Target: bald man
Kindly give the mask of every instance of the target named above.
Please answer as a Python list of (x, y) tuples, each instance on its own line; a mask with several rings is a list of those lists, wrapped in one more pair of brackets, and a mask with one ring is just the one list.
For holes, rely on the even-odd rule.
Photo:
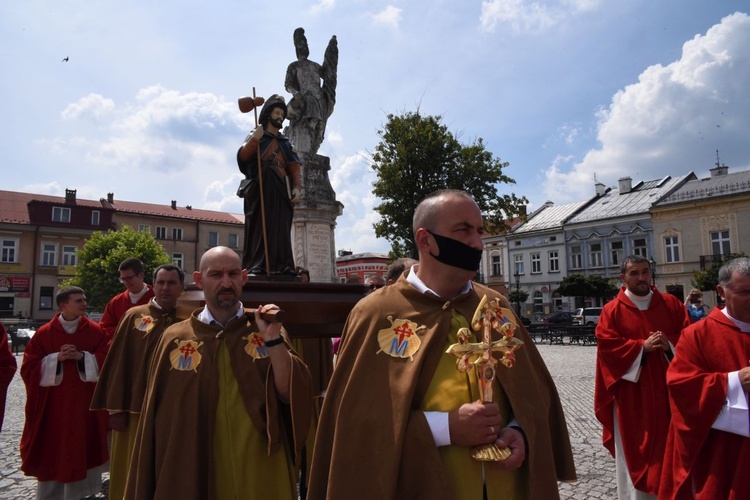
[(297, 499), (294, 459), (304, 444), (310, 425), (312, 400), (310, 371), (291, 349), (280, 323), (264, 319), (263, 314), (279, 311), (274, 304), (262, 305), (253, 312), (243, 308), (240, 298), (247, 275), (236, 252), (226, 247), (213, 247), (201, 257), (200, 270), (192, 274), (197, 286), (203, 290), (206, 306), (194, 311), (189, 318), (168, 328), (163, 334), (150, 368), (149, 379), (126, 490), (126, 498), (172, 499), (177, 498), (256, 498)]

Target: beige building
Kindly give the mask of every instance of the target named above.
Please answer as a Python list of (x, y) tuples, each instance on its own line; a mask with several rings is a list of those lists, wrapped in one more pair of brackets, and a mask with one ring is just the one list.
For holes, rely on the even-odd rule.
[(66, 197), (60, 197), (8, 191), (0, 191), (0, 318), (19, 317), (42, 321), (52, 318), (56, 311), (54, 297), (61, 281), (74, 275), (77, 262), (77, 252), (93, 232), (112, 230), (128, 225), (138, 230), (147, 231), (155, 237), (175, 263), (189, 273), (195, 269), (201, 255), (210, 247), (220, 245), (228, 246), (240, 252), (243, 247), (243, 216), (228, 213), (194, 209), (189, 206), (178, 207), (176, 201), (163, 205), (116, 200), (112, 193), (99, 201), (78, 199), (75, 190), (66, 190)]
[[(730, 174), (728, 167), (717, 163), (709, 178), (691, 180), (651, 207), (655, 248), (655, 257), (658, 263), (657, 286), (684, 299), (693, 287), (691, 281), (694, 271), (701, 271), (711, 267), (712, 263), (734, 253), (750, 254), (750, 170)], [(714, 307), (716, 301), (716, 293), (704, 293), (704, 303)]]

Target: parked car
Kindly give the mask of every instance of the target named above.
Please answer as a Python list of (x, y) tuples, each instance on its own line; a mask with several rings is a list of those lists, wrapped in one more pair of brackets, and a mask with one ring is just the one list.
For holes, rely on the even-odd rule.
[(573, 315), (569, 312), (556, 312), (548, 316), (543, 319), (543, 323), (554, 324), (573, 324)]
[(582, 325), (594, 325), (598, 324), (599, 318), (602, 311), (602, 307), (593, 307), (591, 308), (585, 308), (577, 310), (573, 320), (573, 324)]
[(519, 318), (521, 322), (524, 326), (528, 326), (531, 325), (531, 321), (530, 319), (523, 316), (519, 316)]

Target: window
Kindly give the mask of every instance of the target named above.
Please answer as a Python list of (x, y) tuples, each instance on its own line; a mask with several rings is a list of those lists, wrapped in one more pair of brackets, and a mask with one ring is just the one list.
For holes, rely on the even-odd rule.
[(42, 243), (41, 266), (57, 266), (56, 252), (57, 254), (57, 244), (51, 243)]
[(579, 269), (583, 268), (582, 259), (582, 250), (581, 246), (571, 246), (571, 269)]
[(722, 231), (715, 231), (710, 233), (710, 236), (712, 248), (712, 255), (730, 255), (730, 247), (729, 230), (724, 230)]
[(62, 248), (62, 265), (67, 266), (75, 266), (77, 263), (77, 246), (72, 246), (64, 245)]
[(543, 300), (543, 296), (541, 291), (536, 291), (533, 295), (533, 307), (534, 313), (544, 313)]
[(0, 262), (7, 263), (13, 263), (17, 262), (18, 252), (18, 239), (2, 239), (0, 249)]
[(156, 226), (155, 229), (155, 238), (157, 239), (166, 240), (167, 238), (167, 227), (163, 226)]
[(514, 257), (515, 269), (515, 273), (513, 274), (517, 274), (521, 275), (525, 273), (524, 268), (524, 266), (523, 255), (515, 255)]
[(40, 295), (39, 310), (52, 310), (53, 306), (54, 287), (42, 286), (40, 289)]
[(491, 256), (492, 276), (498, 276), (502, 274), (501, 257), (499, 254), (494, 254)]
[(610, 257), (611, 255), (610, 265), (615, 266), (619, 266), (623, 259), (623, 241), (614, 241), (610, 243)]
[(208, 236), (208, 246), (210, 247), (214, 247), (219, 245), (219, 233), (214, 231), (209, 231)]
[(172, 228), (172, 239), (177, 241), (181, 241), (182, 239), (183, 233), (182, 228)]
[(93, 210), (91, 216), (92, 214), (91, 221), (91, 225), (96, 226), (100, 225), (100, 211), (96, 210)]
[(665, 246), (665, 250), (666, 262), (669, 263), (679, 262), (680, 261), (678, 236), (670, 236), (664, 238)]
[(537, 252), (538, 253), (532, 253), (531, 256), (531, 273), (533, 274), (537, 274), (541, 273), (541, 254)]
[(239, 246), (239, 235), (236, 233), (229, 233), (228, 238), (228, 246), (231, 248), (238, 248)]
[(182, 253), (173, 253), (172, 256), (172, 264), (180, 268), (181, 269), (183, 269), (184, 259), (184, 257)]
[(148, 224), (139, 224), (138, 227), (138, 232), (145, 232), (150, 233), (150, 225)]
[(635, 239), (633, 242), (633, 254), (638, 255), (643, 257), (647, 257), (647, 247), (645, 237), (640, 239)]
[(70, 216), (71, 212), (70, 208), (62, 207), (53, 207), (52, 216), (52, 221), (70, 223)]
[(590, 249), (590, 263), (591, 267), (603, 267), (602, 254), (602, 246), (600, 242), (595, 244), (591, 244)]
[(556, 251), (548, 251), (548, 272), (560, 272), (559, 263), (559, 252), (555, 250)]

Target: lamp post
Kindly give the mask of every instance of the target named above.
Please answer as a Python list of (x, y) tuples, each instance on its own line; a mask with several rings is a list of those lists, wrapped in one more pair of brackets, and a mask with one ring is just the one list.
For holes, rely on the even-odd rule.
[(653, 257), (654, 256), (652, 256), (649, 261), (651, 270), (653, 285), (656, 286), (657, 273), (656, 268), (657, 263)]
[(513, 276), (515, 277), (516, 291), (515, 301), (516, 303), (516, 313), (520, 318), (520, 307), (519, 298), (520, 288), (520, 274), (517, 268), (516, 271)]

